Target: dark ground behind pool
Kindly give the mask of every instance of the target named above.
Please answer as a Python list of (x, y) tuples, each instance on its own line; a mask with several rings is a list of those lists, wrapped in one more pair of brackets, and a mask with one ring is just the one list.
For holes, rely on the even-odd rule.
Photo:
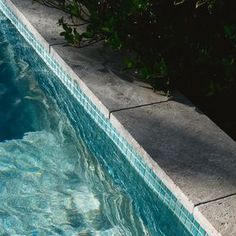
[(235, 89), (231, 89), (230, 91), (213, 96), (201, 96), (197, 95), (197, 91), (193, 88), (195, 90), (191, 90), (191, 88), (188, 88), (189, 89), (184, 89), (182, 92), (205, 114), (214, 122), (233, 139), (236, 141), (236, 93)]
[(150, 189), (130, 165), (114, 144), (93, 121), (78, 103), (25, 42), (9, 21), (1, 20), (0, 25), (0, 199), (2, 203), (0, 207), (0, 235), (7, 235), (19, 234), (28, 235), (72, 235), (76, 233), (91, 235), (98, 233), (98, 235), (144, 235), (189, 236), (190, 234), (176, 217)]

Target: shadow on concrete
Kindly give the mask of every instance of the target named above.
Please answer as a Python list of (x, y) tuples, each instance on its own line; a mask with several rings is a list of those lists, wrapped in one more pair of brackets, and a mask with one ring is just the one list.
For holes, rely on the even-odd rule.
[(160, 166), (189, 197), (196, 204), (200, 202), (224, 196), (228, 194), (236, 193), (236, 143), (204, 115), (195, 112), (194, 107), (188, 107), (176, 101), (171, 102), (155, 105), (148, 107), (125, 111), (121, 111), (114, 114), (134, 137)]

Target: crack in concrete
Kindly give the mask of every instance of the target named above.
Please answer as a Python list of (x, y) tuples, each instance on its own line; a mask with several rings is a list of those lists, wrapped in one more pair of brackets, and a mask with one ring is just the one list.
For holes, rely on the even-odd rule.
[(232, 196), (236, 196), (236, 193), (231, 193), (233, 194), (230, 194), (217, 198), (209, 200), (195, 204), (194, 203), (194, 208), (199, 206), (204, 205), (209, 203), (218, 201), (219, 200), (225, 199)]
[(153, 105), (165, 103), (170, 101), (174, 99), (171, 97), (169, 99), (162, 101), (150, 103), (138, 105), (124, 108), (116, 109), (118, 110), (113, 110), (109, 111), (109, 120), (111, 115), (111, 114), (117, 112), (125, 110), (129, 110), (139, 108)]

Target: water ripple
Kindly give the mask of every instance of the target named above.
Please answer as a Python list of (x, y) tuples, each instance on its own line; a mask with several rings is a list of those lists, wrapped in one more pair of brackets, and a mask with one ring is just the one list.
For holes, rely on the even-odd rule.
[(0, 17), (0, 157), (0, 235), (44, 235), (105, 236), (166, 235), (170, 236), (177, 235), (184, 236), (188, 234), (178, 220), (148, 187), (132, 168), (111, 140), (96, 125), (84, 110), (70, 95), (64, 87), (19, 35), (9, 22)]

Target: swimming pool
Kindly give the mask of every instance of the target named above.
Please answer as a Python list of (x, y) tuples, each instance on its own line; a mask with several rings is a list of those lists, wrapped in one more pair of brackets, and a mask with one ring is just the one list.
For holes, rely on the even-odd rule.
[(0, 111), (1, 109), (0, 166), (1, 181), (0, 194), (2, 203), (0, 210), (0, 233), (8, 235), (18, 234), (29, 235), (75, 235), (79, 233), (83, 235), (190, 235), (186, 228), (172, 212), (146, 184), (129, 163), (117, 147), (90, 117), (84, 109), (71, 95), (65, 87), (21, 37), (12, 25), (5, 18), (1, 16), (0, 37), (1, 59)]

